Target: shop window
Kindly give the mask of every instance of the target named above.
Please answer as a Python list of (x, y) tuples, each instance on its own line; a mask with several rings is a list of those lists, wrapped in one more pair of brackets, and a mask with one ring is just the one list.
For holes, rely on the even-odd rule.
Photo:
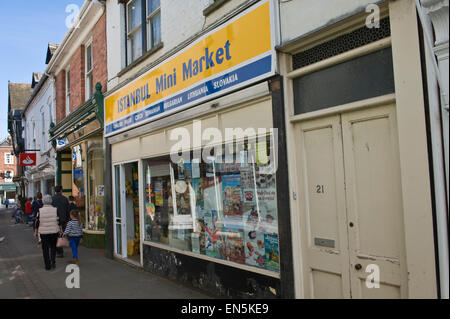
[(389, 94), (395, 92), (394, 83), (392, 53), (391, 47), (350, 60), (297, 78), (293, 80), (294, 92), (294, 109), (296, 115), (319, 110), (352, 102)]
[(83, 223), (85, 223), (86, 219), (85, 206), (85, 191), (84, 178), (85, 144), (83, 143), (72, 148), (73, 170), (73, 177), (72, 194), (75, 198), (76, 205), (80, 212)]
[(103, 180), (104, 170), (103, 143), (101, 139), (96, 140), (89, 140), (87, 143), (87, 160), (88, 168), (87, 166), (88, 189), (89, 195), (88, 199), (87, 220), (87, 230), (103, 231), (105, 227), (104, 204), (104, 196), (105, 188)]
[(191, 151), (190, 159), (181, 159), (174, 162), (170, 156), (144, 160), (143, 166), (145, 218), (144, 241), (161, 244), (197, 254), (277, 272), (279, 271), (279, 252), (277, 198), (273, 145), (268, 138), (223, 145), (221, 153), (208, 157), (206, 162), (200, 159), (205, 157)]

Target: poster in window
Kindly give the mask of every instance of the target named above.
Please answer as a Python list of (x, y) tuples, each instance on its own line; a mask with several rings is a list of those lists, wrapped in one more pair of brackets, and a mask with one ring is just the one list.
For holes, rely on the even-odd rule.
[(251, 205), (256, 203), (255, 184), (253, 167), (251, 166), (247, 166), (245, 167), (241, 167), (240, 173), (241, 177), (242, 199), (243, 203), (245, 204), (249, 204)]
[(265, 252), (264, 233), (263, 222), (259, 212), (254, 205), (250, 210), (246, 211), (243, 216), (244, 225), (244, 237), (245, 259), (246, 264), (263, 268), (265, 267)]
[(256, 176), (257, 194), (257, 206), (260, 212), (266, 228), (266, 233), (273, 234), (277, 234), (278, 230), (277, 223), (278, 225), (277, 213), (276, 190), (275, 175), (271, 174), (259, 174)]
[(278, 235), (265, 234), (264, 237), (265, 248), (266, 260), (266, 269), (270, 270), (279, 271), (280, 261), (279, 250), (278, 239)]
[(221, 243), (222, 239), (220, 233), (220, 228), (218, 224), (218, 216), (216, 210), (209, 210), (204, 212), (204, 220), (203, 227), (205, 238), (205, 247), (206, 255), (212, 257), (217, 258), (221, 258), (221, 253), (219, 252), (223, 243)]
[(225, 228), (226, 238), (226, 260), (234, 262), (244, 264), (245, 262), (244, 236), (243, 230), (231, 229)]
[(242, 218), (242, 213), (241, 190), (241, 178), (239, 174), (233, 174), (229, 175), (222, 175), (223, 199), (223, 208), (224, 216), (229, 217)]
[(156, 181), (155, 184), (155, 206), (163, 206), (164, 204), (164, 198), (163, 185), (163, 181)]
[(221, 177), (208, 177), (202, 179), (203, 183), (202, 182), (203, 187), (204, 211), (212, 210), (216, 210), (218, 217), (218, 221), (223, 223), (223, 215), (221, 193), (222, 195), (222, 186)]

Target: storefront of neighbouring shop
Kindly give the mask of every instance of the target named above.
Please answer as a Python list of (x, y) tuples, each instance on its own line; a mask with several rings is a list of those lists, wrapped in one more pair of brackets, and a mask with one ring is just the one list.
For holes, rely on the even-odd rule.
[[(113, 214), (107, 222), (114, 257), (142, 267), (146, 270), (222, 296), (235, 297), (293, 297), (288, 183), (286, 177), (283, 115), (277, 109), (282, 110), (282, 81), (276, 75), (276, 59), (269, 1), (262, 1), (205, 35), (132, 82), (106, 95), (105, 112), (106, 158), (112, 159), (106, 168), (109, 174), (106, 178), (113, 186), (106, 196)], [(205, 53), (215, 61), (205, 62)]]
[(57, 185), (63, 186), (63, 193), (66, 197), (73, 196), (82, 217), (84, 228), (84, 234), (83, 245), (94, 248), (105, 248), (105, 242), (104, 173), (103, 126), (103, 96), (101, 92), (101, 86), (97, 83), (95, 96), (51, 129), (51, 139), (57, 151)]

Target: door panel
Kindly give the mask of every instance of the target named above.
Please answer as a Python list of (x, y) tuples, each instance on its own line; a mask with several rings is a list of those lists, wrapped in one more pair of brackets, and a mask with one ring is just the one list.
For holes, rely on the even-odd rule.
[[(321, 119), (302, 122), (296, 125), (299, 195), (297, 200), (299, 205), (304, 277), (305, 298), (407, 298), (407, 274), (405, 262), (405, 252), (399, 157), (395, 110), (395, 105), (391, 105), (350, 112)], [(379, 269), (379, 288), (370, 288), (366, 282), (367, 277), (376, 279), (376, 269)]]
[[(344, 154), (348, 222), (355, 225), (348, 228), (349, 233), (350, 261), (352, 295), (355, 299), (367, 296), (381, 296), (385, 298), (403, 296), (404, 281), (402, 267), (404, 267), (404, 244), (401, 189), (395, 111), (395, 107), (392, 105), (353, 112), (342, 115), (343, 146)], [(368, 264), (373, 264), (379, 266), (381, 283), (380, 288), (366, 289), (365, 278), (369, 275), (365, 271)], [(359, 263), (362, 267), (355, 268)]]
[(298, 199), (302, 234), (302, 247), (306, 254), (303, 264), (308, 274), (305, 279), (305, 295), (310, 298), (341, 298), (349, 297), (348, 244), (346, 226), (344, 182), (340, 120), (339, 115), (328, 118), (300, 123), (297, 127), (297, 134), (298, 140), (297, 157), (299, 161), (299, 195)]

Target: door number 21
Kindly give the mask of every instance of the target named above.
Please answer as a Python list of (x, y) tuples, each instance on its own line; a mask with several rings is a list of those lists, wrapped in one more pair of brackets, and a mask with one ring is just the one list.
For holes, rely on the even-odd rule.
[(321, 194), (325, 193), (324, 192), (324, 185), (317, 185), (316, 188), (316, 193)]

